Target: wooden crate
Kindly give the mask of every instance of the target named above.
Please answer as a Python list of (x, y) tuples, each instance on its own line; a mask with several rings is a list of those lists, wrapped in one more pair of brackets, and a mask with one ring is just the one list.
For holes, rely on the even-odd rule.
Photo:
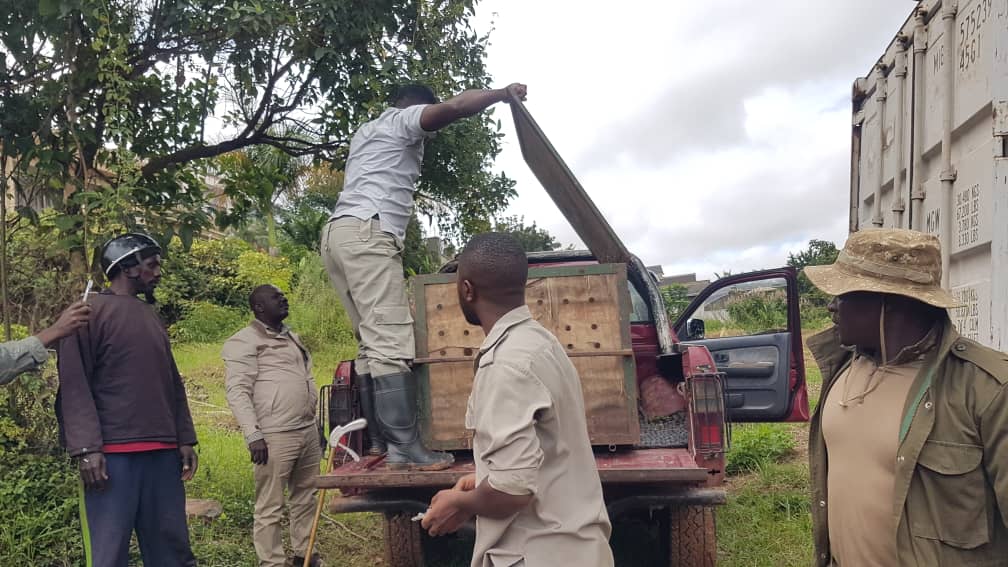
[[(530, 270), (526, 299), (534, 318), (553, 333), (565, 347), (581, 379), (590, 438), (593, 445), (625, 445), (639, 443), (640, 432), (637, 414), (636, 372), (630, 338), (630, 302), (625, 264), (597, 265), (536, 268)], [(436, 274), (413, 278), (417, 366), (423, 436), (429, 447), (444, 450), (470, 449), (472, 433), (464, 427), (466, 407), (474, 376), (473, 361), (485, 337), (481, 328), (467, 324), (459, 308), (454, 274)]]

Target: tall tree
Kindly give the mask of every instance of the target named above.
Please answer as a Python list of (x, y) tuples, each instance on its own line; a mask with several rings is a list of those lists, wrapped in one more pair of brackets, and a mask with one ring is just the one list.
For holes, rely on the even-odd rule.
[[(4, 175), (10, 179), (26, 179), (38, 172), (39, 184), (21, 183), (17, 190), (53, 193), (60, 216), (56, 223), (66, 246), (80, 251), (82, 260), (108, 232), (141, 225), (165, 239), (179, 233), (186, 242), (210, 220), (204, 201), (203, 170), (207, 159), (252, 146), (267, 145), (294, 156), (321, 157), (341, 169), (350, 135), (359, 123), (380, 111), (393, 85), (409, 80), (423, 80), (443, 95), (490, 84), (484, 63), (486, 39), (471, 28), (476, 0), (346, 0), (229, 2), (225, 0), (0, 0), (0, 46), (6, 55), (0, 63), (0, 149), (12, 165)], [(430, 145), (419, 188), (421, 207), (450, 234), (465, 235), (502, 210), (513, 193), (513, 182), (488, 170), (499, 149), (499, 127), (487, 113), (447, 128)]]

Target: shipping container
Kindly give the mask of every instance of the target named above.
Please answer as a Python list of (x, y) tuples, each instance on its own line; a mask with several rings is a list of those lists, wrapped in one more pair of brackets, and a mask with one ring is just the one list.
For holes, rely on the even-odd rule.
[(1008, 0), (921, 0), (867, 75), (854, 81), (851, 161), (850, 232), (872, 227), (903, 227), (938, 235), (943, 247), (943, 285), (951, 290), (962, 306), (949, 312), (962, 334), (999, 350), (1008, 349), (1008, 157), (1005, 139), (1008, 134)]

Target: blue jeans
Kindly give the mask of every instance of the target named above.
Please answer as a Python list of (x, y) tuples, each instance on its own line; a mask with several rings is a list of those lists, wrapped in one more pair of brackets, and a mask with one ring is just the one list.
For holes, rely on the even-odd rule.
[(135, 529), (145, 567), (195, 567), (196, 561), (191, 550), (185, 510), (185, 492), (181, 476), (181, 459), (177, 450), (170, 449), (136, 453), (106, 454), (108, 477), (103, 491), (83, 490), (81, 513), (88, 567), (127, 567), (130, 538)]

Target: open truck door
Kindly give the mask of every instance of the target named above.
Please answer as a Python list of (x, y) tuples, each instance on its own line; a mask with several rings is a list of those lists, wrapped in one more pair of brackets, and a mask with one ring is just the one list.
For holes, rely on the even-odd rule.
[(790, 267), (724, 277), (714, 282), (693, 299), (673, 325), (682, 343), (702, 345), (710, 351), (719, 373), (725, 375), (725, 404), (729, 420), (743, 422), (807, 421), (809, 417), (799, 303), (799, 296), (796, 270)]

